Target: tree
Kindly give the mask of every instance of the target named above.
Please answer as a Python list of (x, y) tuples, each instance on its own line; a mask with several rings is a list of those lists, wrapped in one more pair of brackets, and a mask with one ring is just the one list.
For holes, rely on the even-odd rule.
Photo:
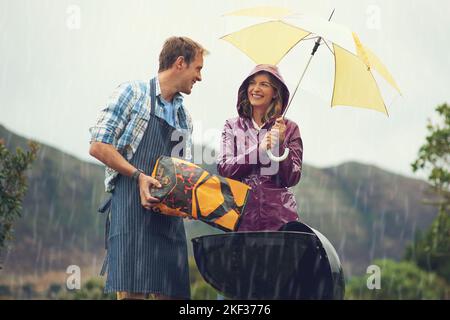
[(15, 155), (6, 148), (4, 141), (0, 138), (0, 252), (12, 238), (13, 222), (21, 216), (23, 197), (27, 189), (27, 184), (25, 172), (35, 159), (39, 147), (37, 143), (33, 142), (28, 143), (30, 150), (26, 152), (17, 147)]
[(450, 106), (446, 104), (442, 104), (435, 109), (440, 117), (438, 123), (433, 123), (429, 119), (427, 127), (429, 134), (426, 138), (426, 142), (419, 150), (418, 157), (415, 162), (411, 164), (413, 172), (422, 170), (428, 173), (428, 179), (431, 184), (433, 191), (437, 194), (438, 199), (433, 201), (429, 201), (429, 204), (438, 206), (440, 209), (448, 211), (450, 204)]
[(219, 293), (211, 286), (204, 280), (199, 271), (193, 257), (189, 257), (189, 270), (191, 290), (191, 296), (192, 300), (217, 300)]
[(439, 119), (437, 123), (432, 123), (430, 119), (427, 127), (429, 135), (426, 138), (426, 142), (419, 150), (418, 159), (411, 165), (414, 173), (421, 170), (428, 173), (428, 180), (431, 185), (431, 191), (438, 198), (430, 200), (425, 200), (425, 203), (438, 207), (438, 215), (424, 235), (417, 237), (412, 246), (407, 249), (406, 258), (415, 262), (422, 268), (426, 270), (434, 271), (445, 278), (448, 283), (450, 283), (450, 106), (446, 104), (441, 104), (436, 109)]
[(62, 289), (62, 285), (58, 283), (52, 283), (49, 287), (47, 291), (47, 298), (51, 299), (55, 299), (57, 298), (59, 293), (60, 293)]
[(369, 289), (367, 283), (369, 275), (351, 278), (346, 287), (345, 299), (380, 300), (394, 300), (439, 299), (448, 299), (450, 294), (450, 290), (445, 281), (434, 273), (424, 271), (412, 262), (403, 261), (397, 262), (387, 259), (375, 260), (373, 264), (379, 266), (381, 271), (380, 277), (381, 283), (380, 288)]
[(12, 297), (12, 293), (11, 288), (9, 285), (5, 285), (4, 284), (0, 285), (0, 299), (3, 300), (3, 299), (8, 298), (8, 299)]

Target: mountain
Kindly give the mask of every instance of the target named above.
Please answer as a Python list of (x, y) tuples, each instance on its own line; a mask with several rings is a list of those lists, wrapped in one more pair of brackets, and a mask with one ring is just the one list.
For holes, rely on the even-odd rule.
[[(363, 273), (373, 259), (386, 257), (397, 259), (402, 256), (406, 245), (411, 241), (415, 232), (427, 228), (437, 213), (435, 209), (420, 203), (428, 184), (422, 181), (395, 174), (373, 166), (351, 162), (334, 167), (321, 169), (305, 165), (300, 183), (293, 188), (299, 206), (300, 218), (309, 225), (326, 236), (336, 248), (347, 275)], [(64, 272), (69, 265), (90, 266), (97, 272), (104, 256), (104, 217), (96, 213), (96, 208), (105, 196), (103, 182), (104, 171), (101, 166), (80, 160), (56, 149), (42, 144), (36, 159), (28, 173), (29, 187), (23, 203), (23, 215), (15, 225), (15, 238), (9, 251), (3, 255), (3, 269), (0, 273), (0, 283), (12, 275), (29, 274), (39, 275), (54, 271)], [(186, 221), (186, 230), (189, 238), (209, 234), (222, 232), (200, 222)], [(18, 147), (26, 148), (26, 140), (0, 126), (0, 139), (4, 139), (8, 148), (12, 150)], [(214, 173), (215, 167), (211, 165), (205, 167)]]
[[(14, 239), (11, 250), (4, 257), (4, 272), (27, 273), (31, 272), (39, 274), (52, 270), (65, 270), (70, 264), (83, 265), (91, 262), (91, 257), (99, 252), (103, 242), (103, 219), (95, 213), (97, 205), (104, 194), (102, 181), (104, 176), (103, 169), (98, 165), (82, 161), (76, 158), (51, 147), (41, 144), (37, 158), (28, 172), (28, 189), (23, 204), (23, 215), (15, 225)], [(27, 149), (27, 140), (14, 134), (0, 125), (0, 138), (4, 139), (8, 149), (13, 150), (17, 147)]]
[(338, 252), (347, 274), (364, 273), (374, 258), (389, 258), (398, 259), (402, 257), (406, 245), (412, 241), (415, 233), (428, 227), (437, 214), (437, 209), (423, 204), (421, 200), (429, 185), (423, 181), (413, 179), (382, 170), (374, 166), (352, 162), (325, 169), (319, 169), (311, 167), (305, 167), (301, 182), (294, 188), (296, 199), (300, 209), (300, 216), (305, 222), (325, 235), (332, 243)]

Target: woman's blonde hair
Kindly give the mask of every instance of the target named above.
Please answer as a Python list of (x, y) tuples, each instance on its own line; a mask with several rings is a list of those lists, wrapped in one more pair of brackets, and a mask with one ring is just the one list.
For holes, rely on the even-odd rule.
[(238, 108), (242, 110), (241, 114), (246, 117), (252, 119), (252, 106), (248, 98), (248, 90), (249, 82), (254, 79), (256, 75), (263, 74), (267, 75), (269, 77), (270, 83), (274, 89), (275, 93), (275, 97), (272, 101), (262, 119), (263, 124), (273, 118), (281, 115), (283, 104), (282, 89), (282, 85), (278, 79), (268, 72), (264, 71), (260, 71), (255, 74), (246, 80), (244, 85), (241, 89), (238, 94), (238, 101), (240, 101)]

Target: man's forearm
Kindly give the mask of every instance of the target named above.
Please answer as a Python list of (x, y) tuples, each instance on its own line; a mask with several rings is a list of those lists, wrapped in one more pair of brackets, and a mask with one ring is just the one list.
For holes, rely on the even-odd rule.
[(137, 168), (133, 166), (115, 149), (113, 145), (100, 142), (92, 142), (91, 146), (89, 151), (90, 155), (94, 157), (103, 163), (107, 166), (117, 171), (121, 174), (125, 176), (130, 176), (134, 173)]

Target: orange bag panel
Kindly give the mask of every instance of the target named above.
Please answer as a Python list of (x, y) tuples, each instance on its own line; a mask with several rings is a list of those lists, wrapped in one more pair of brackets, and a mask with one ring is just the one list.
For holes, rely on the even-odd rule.
[(172, 216), (187, 217), (202, 221), (220, 229), (226, 231), (235, 231), (243, 214), (243, 210), (247, 200), (250, 189), (247, 185), (235, 180), (212, 175), (200, 167), (194, 164), (180, 159), (163, 156), (158, 159), (152, 172), (152, 176), (160, 182), (162, 186), (161, 188), (152, 188), (151, 193), (154, 197), (160, 198), (161, 203), (156, 206), (158, 212)]

